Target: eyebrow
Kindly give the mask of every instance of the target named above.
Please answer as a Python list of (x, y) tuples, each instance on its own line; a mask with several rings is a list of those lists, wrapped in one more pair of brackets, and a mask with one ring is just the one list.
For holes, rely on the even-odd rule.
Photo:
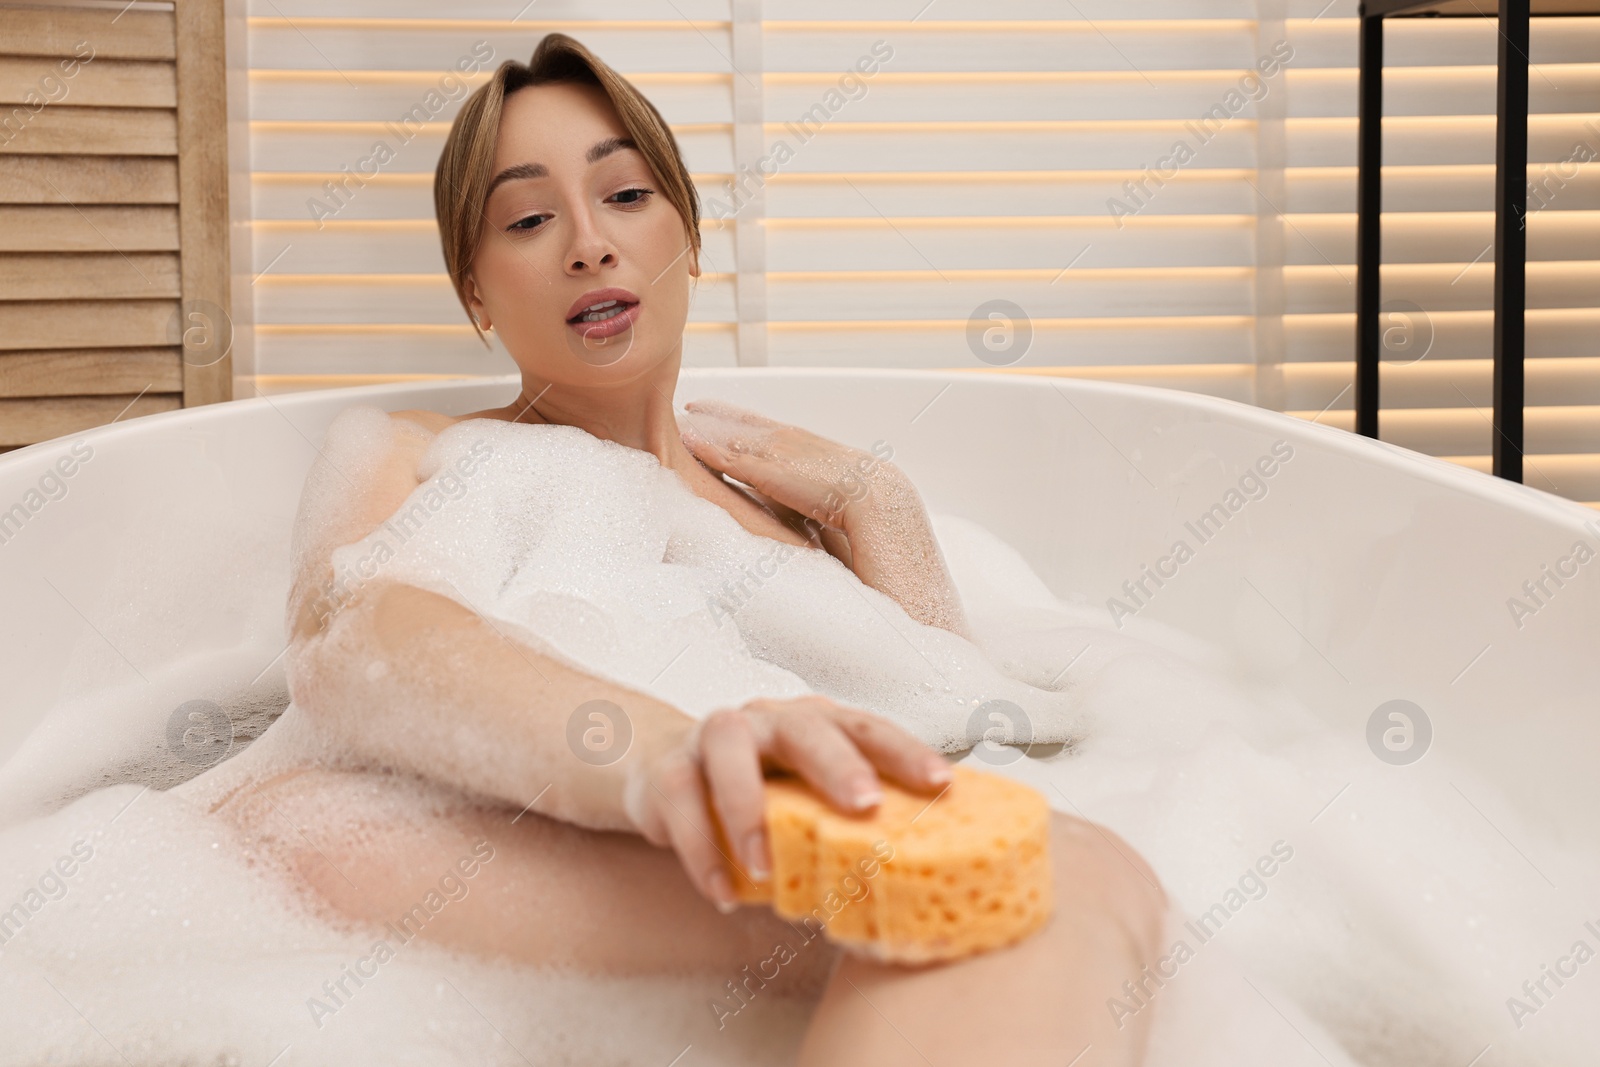
[[(511, 166), (497, 174), (491, 182), (485, 195), (486, 201), (501, 184), (508, 181), (549, 177), (549, 170), (544, 164), (534, 163), (519, 163)], [(591, 165), (622, 149), (637, 149), (636, 143), (630, 138), (613, 136), (599, 141), (589, 148), (585, 156), (586, 162)]]

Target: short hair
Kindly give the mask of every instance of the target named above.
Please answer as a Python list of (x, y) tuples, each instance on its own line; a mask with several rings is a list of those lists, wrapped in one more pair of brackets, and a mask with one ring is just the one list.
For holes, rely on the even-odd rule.
[(698, 196), (674, 135), (658, 111), (634, 85), (567, 34), (551, 33), (542, 38), (527, 65), (513, 59), (502, 62), (488, 82), (469, 96), (454, 120), (435, 171), (434, 198), (437, 222), (448, 275), (481, 341), (488, 342), (472, 315), (466, 296), (466, 279), (483, 234), (487, 194), (492, 180), (495, 149), (506, 97), (520, 88), (542, 84), (571, 83), (598, 86), (610, 100), (636, 147), (647, 161), (665, 198), (680, 212), (688, 243), (698, 254), (700, 247)]

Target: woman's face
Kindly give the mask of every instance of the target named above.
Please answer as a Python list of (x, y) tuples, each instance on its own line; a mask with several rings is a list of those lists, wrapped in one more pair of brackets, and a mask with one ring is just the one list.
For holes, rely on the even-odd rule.
[(689, 248), (681, 215), (659, 190), (658, 182), (604, 93), (595, 86), (559, 83), (521, 88), (505, 99), (482, 237), (470, 271), (470, 304), (485, 328), (492, 325), (520, 368), (550, 383), (576, 385), (615, 384), (631, 380), (679, 350), (688, 309), (691, 277), (699, 275), (696, 253)]

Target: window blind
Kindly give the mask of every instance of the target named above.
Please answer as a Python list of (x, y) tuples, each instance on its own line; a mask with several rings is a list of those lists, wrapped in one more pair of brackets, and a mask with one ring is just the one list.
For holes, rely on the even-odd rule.
[[(249, 0), (257, 384), (268, 390), (514, 370), (503, 351), (485, 352), (465, 324), (445, 276), (432, 217), (430, 174), (458, 103), (505, 57), (527, 58), (543, 32), (568, 31), (637, 83), (672, 124), (701, 193), (706, 251), (685, 345), (686, 365), (957, 367), (1084, 376), (1201, 391), (1347, 427), (1352, 426), (1357, 0), (1008, 0), (809, 0), (466, 1), (449, 7), (356, 0)], [(1388, 31), (1384, 299), (1387, 306), (1382, 428), (1385, 440), (1488, 470), (1495, 30), (1493, 20), (1391, 20)], [(1600, 355), (1591, 344), (1600, 202), (1600, 19), (1534, 20), (1530, 180), (1552, 174), (1530, 212), (1527, 481), (1579, 500), (1600, 501)], [(374, 142), (389, 142), (393, 158), (372, 162)]]

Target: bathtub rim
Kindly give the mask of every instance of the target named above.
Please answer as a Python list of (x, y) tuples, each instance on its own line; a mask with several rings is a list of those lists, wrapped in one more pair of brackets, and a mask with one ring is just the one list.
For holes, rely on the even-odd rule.
[[(1536, 518), (1582, 528), (1600, 522), (1600, 514), (1584, 504), (1523, 483), (1515, 483), (1401, 446), (1244, 402), (1168, 387), (996, 370), (799, 367), (681, 368), (674, 403), (686, 382), (748, 379), (877, 380), (955, 384), (975, 379), (992, 385), (1004, 381), (1008, 388), (1041, 390), (1064, 387), (1081, 395), (1126, 399), (1205, 415), (1265, 432), (1288, 430), (1350, 459), (1384, 464), (1443, 488), (1453, 489)], [(251, 397), (137, 416), (17, 448), (0, 456), (0, 477), (10, 473), (10, 468), (68, 440), (110, 444), (130, 435), (147, 433), (159, 427), (208, 427), (212, 422), (270, 408), (279, 412), (334, 403), (335, 396), (344, 400), (340, 407), (369, 402), (388, 411), (406, 410), (384, 402), (399, 397), (509, 388), (520, 385), (521, 375), (515, 372), (494, 376), (472, 376), (309, 390)]]

